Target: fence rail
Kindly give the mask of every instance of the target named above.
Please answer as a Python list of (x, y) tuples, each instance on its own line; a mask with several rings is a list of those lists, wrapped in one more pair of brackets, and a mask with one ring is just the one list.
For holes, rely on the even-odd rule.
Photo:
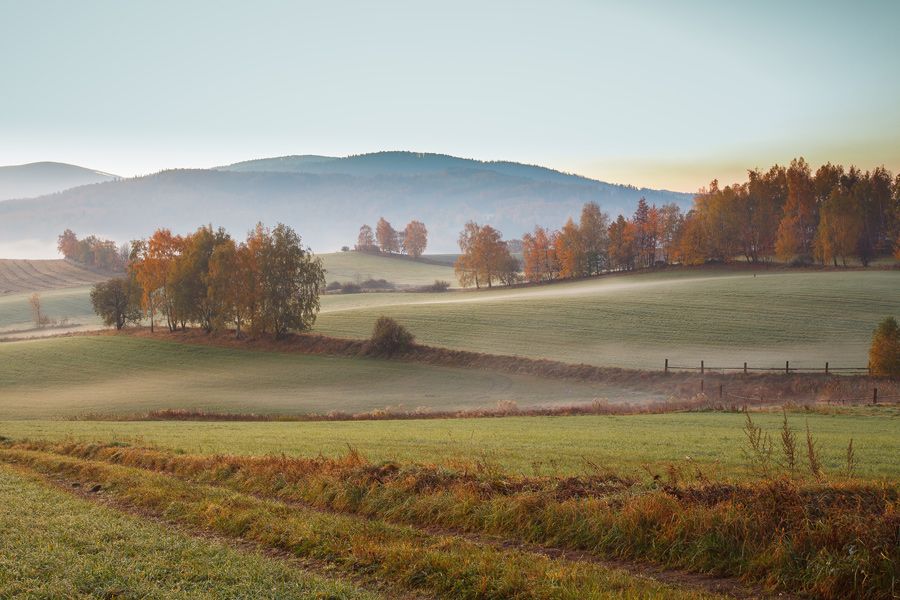
[(753, 372), (765, 372), (791, 374), (814, 373), (823, 373), (827, 375), (832, 373), (853, 374), (870, 374), (869, 366), (831, 366), (829, 362), (825, 362), (823, 367), (795, 367), (790, 365), (790, 361), (786, 361), (784, 367), (754, 367), (745, 362), (742, 366), (720, 366), (706, 365), (705, 361), (701, 360), (699, 366), (679, 365), (670, 364), (669, 359), (665, 359), (664, 368), (665, 373), (672, 371), (700, 371), (701, 375), (707, 372), (742, 372), (746, 374)]

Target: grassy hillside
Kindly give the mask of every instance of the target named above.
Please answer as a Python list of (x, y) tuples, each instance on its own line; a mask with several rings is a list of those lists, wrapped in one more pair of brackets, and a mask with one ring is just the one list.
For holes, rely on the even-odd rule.
[(418, 286), (431, 284), (436, 280), (445, 280), (456, 286), (456, 279), (453, 267), (416, 261), (403, 257), (392, 257), (353, 252), (339, 252), (320, 255), (326, 268), (326, 281), (331, 282), (358, 282), (370, 279), (384, 279), (399, 286)]
[(372, 359), (335, 358), (219, 348), (120, 336), (88, 336), (0, 343), (0, 414), (13, 418), (42, 418), (99, 413), (130, 414), (165, 408), (187, 408), (217, 411), (298, 414), (340, 411), (353, 413), (400, 406), (409, 411), (422, 407), (441, 410), (493, 407), (500, 400), (514, 400), (522, 406), (581, 403), (607, 397), (612, 401), (661, 399), (652, 395), (589, 383), (566, 383), (527, 376), (501, 374)]
[[(741, 478), (747, 474), (744, 453), (743, 414), (710, 412), (620, 416), (516, 417), (493, 419), (287, 423), (110, 422), (0, 421), (0, 435), (16, 438), (89, 441), (127, 441), (164, 447), (189, 453), (258, 455), (271, 454), (343, 456), (348, 444), (373, 461), (391, 460), (420, 462), (485, 461), (503, 470), (527, 475), (548, 474), (572, 475), (592, 470), (586, 460), (605, 468), (634, 475), (646, 475), (643, 464), (662, 472), (668, 464), (686, 464), (687, 458), (702, 466), (709, 477), (728, 479)], [(846, 445), (852, 436), (862, 477), (900, 479), (900, 463), (893, 459), (900, 453), (900, 411), (888, 408), (872, 410), (862, 408), (845, 415), (795, 413), (788, 415), (791, 426), (802, 433), (807, 423), (821, 448), (826, 470), (837, 471), (844, 464)], [(755, 414), (753, 418), (777, 440), (782, 417), (781, 413)]]
[(783, 366), (786, 360), (797, 366), (865, 366), (872, 329), (886, 315), (900, 315), (900, 271), (795, 272), (791, 271), (754, 272), (725, 270), (673, 270), (668, 272), (621, 276), (522, 289), (444, 294), (382, 294), (324, 297), (316, 331), (342, 337), (366, 337), (378, 315), (393, 316), (408, 326), (422, 343), (485, 352), (551, 358), (568, 362), (643, 368), (661, 368), (666, 357), (672, 364), (697, 366), (702, 359), (709, 365), (739, 367), (746, 361), (755, 366)]

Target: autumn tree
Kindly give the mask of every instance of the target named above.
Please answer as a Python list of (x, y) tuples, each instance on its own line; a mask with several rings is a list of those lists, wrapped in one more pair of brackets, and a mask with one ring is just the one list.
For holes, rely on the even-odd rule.
[(609, 216), (601, 211), (599, 205), (595, 202), (588, 202), (583, 206), (578, 227), (582, 251), (584, 256), (585, 275), (598, 275), (608, 268), (608, 249), (609, 241), (608, 236)]
[(523, 258), (525, 278), (531, 282), (539, 282), (554, 279), (559, 271), (555, 248), (552, 243), (553, 235), (542, 227), (536, 226), (533, 233), (523, 235)]
[(58, 242), (57, 247), (59, 252), (67, 259), (73, 259), (76, 257), (78, 250), (78, 240), (76, 234), (70, 229), (66, 229), (58, 238)]
[(95, 284), (92, 288), (90, 294), (90, 300), (94, 311), (103, 321), (106, 326), (114, 326), (117, 330), (121, 330), (129, 323), (138, 323), (142, 317), (140, 287), (132, 277), (117, 277)]
[(797, 257), (811, 257), (817, 225), (817, 206), (815, 200), (815, 190), (809, 166), (803, 158), (793, 160), (786, 171), (787, 195), (781, 220), (777, 231), (776, 254), (780, 260), (787, 261)]
[(377, 224), (375, 233), (378, 245), (382, 252), (393, 253), (398, 253), (400, 250), (398, 235), (389, 222), (382, 217)]
[(495, 280), (499, 280), (502, 274), (510, 267), (510, 255), (507, 245), (502, 239), (502, 233), (489, 225), (482, 226), (473, 221), (468, 221), (459, 236), (459, 245), (462, 255), (456, 260), (455, 269), (460, 283), (464, 288), (473, 284), (479, 289), (483, 283), (490, 288)]
[(831, 262), (837, 267), (839, 259), (845, 267), (848, 258), (854, 255), (858, 248), (858, 243), (862, 229), (861, 216), (855, 205), (851, 191), (840, 185), (831, 191), (828, 198), (821, 206), (819, 210), (819, 221), (814, 242), (814, 256), (822, 263)]
[(886, 317), (878, 326), (874, 332), (869, 354), (869, 367), (873, 375), (896, 377), (900, 376), (900, 327), (894, 317)]
[(587, 262), (580, 231), (578, 227), (570, 217), (565, 225), (557, 232), (554, 238), (554, 245), (559, 266), (559, 276), (563, 278), (579, 277), (587, 273)]
[(634, 268), (637, 253), (636, 242), (636, 226), (620, 214), (617, 219), (611, 223), (608, 229), (609, 244), (608, 249), (610, 268), (614, 270), (629, 270)]
[(154, 330), (156, 311), (161, 311), (166, 318), (169, 331), (176, 331), (179, 322), (175, 292), (173, 285), (175, 260), (182, 250), (184, 240), (179, 236), (173, 235), (169, 229), (159, 229), (145, 242), (138, 242), (133, 245), (130, 267), (133, 275), (142, 288), (142, 304), (150, 319), (152, 332)]
[(47, 320), (45, 316), (42, 312), (42, 306), (40, 296), (36, 291), (29, 299), (29, 303), (33, 321), (36, 327), (43, 327), (46, 323)]
[(680, 207), (674, 203), (669, 203), (661, 206), (659, 210), (658, 231), (657, 235), (662, 253), (664, 262), (670, 264), (678, 254), (678, 246), (684, 219)]
[(427, 230), (424, 223), (413, 219), (405, 228), (402, 237), (402, 248), (405, 253), (415, 258), (421, 257), (427, 245)]
[(369, 225), (365, 224), (360, 227), (360, 228), (355, 248), (357, 251), (370, 252), (378, 249), (372, 229)]

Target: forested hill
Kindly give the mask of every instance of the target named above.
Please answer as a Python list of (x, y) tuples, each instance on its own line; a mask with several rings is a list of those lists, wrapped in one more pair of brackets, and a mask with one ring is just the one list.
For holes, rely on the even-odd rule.
[(79, 232), (94, 232), (120, 241), (146, 236), (159, 226), (183, 233), (202, 223), (221, 225), (233, 231), (245, 231), (258, 221), (273, 224), (280, 221), (293, 226), (315, 251), (327, 251), (354, 244), (360, 224), (374, 225), (381, 215), (400, 227), (413, 218), (423, 221), (429, 229), (429, 252), (455, 252), (457, 236), (465, 221), (472, 219), (498, 227), (508, 238), (518, 237), (538, 224), (560, 225), (571, 215), (577, 216), (584, 202), (597, 201), (609, 214), (632, 213), (640, 196), (655, 204), (675, 202), (684, 207), (690, 206), (692, 195), (614, 185), (538, 167), (514, 163), (473, 161), (446, 156), (405, 153), (382, 153), (337, 159), (311, 156), (264, 159), (211, 170), (170, 170), (153, 175), (76, 188), (46, 197), (0, 202), (0, 239), (8, 243), (26, 239), (51, 241), (67, 227)]

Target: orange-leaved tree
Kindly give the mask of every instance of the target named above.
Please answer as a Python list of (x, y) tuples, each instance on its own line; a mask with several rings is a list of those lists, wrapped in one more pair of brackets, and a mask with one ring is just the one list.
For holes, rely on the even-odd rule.
[(402, 237), (402, 247), (404, 252), (412, 257), (417, 258), (423, 254), (427, 244), (427, 230), (424, 223), (413, 219), (405, 228)]
[(900, 327), (894, 317), (886, 317), (878, 326), (874, 332), (869, 354), (869, 367), (873, 375), (896, 377), (900, 376)]

